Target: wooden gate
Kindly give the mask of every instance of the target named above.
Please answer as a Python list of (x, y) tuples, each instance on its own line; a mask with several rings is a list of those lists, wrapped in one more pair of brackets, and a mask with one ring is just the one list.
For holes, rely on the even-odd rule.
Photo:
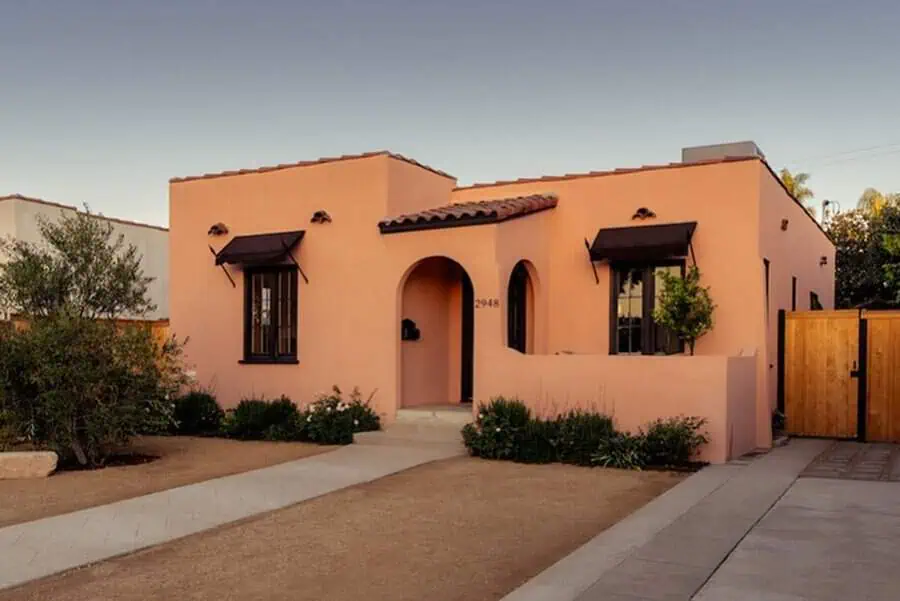
[(860, 440), (900, 442), (900, 311), (844, 311), (819, 311), (779, 314), (779, 406), (784, 410), (787, 432), (794, 435), (842, 438), (856, 438)]

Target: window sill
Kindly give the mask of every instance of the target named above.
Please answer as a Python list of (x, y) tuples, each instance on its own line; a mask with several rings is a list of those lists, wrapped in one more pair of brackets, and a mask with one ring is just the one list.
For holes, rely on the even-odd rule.
[(238, 363), (244, 365), (254, 365), (258, 364), (265, 365), (279, 364), (288, 365), (296, 365), (300, 362), (295, 358), (285, 357), (283, 358), (248, 358), (239, 360)]

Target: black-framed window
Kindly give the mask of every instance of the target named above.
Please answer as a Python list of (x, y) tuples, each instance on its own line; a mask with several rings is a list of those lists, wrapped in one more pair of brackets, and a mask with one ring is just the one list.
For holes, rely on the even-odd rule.
[(523, 262), (518, 262), (514, 268), (510, 277), (508, 289), (507, 315), (508, 335), (507, 346), (523, 353), (527, 353), (527, 298), (529, 279), (528, 271)]
[(245, 269), (244, 342), (244, 362), (253, 363), (264, 363), (276, 362), (295, 363), (297, 355), (297, 266), (268, 266)]
[(668, 329), (657, 324), (652, 317), (653, 310), (657, 307), (662, 289), (661, 272), (668, 272), (684, 276), (684, 262), (667, 262), (655, 264), (613, 264), (612, 269), (611, 320), (610, 353), (615, 354), (673, 354), (683, 352), (683, 342)]

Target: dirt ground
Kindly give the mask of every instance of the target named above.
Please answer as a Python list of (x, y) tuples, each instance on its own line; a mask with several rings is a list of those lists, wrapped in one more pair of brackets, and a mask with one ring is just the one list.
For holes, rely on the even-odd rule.
[(140, 437), (128, 448), (129, 452), (157, 456), (161, 458), (146, 464), (110, 467), (88, 471), (61, 471), (47, 478), (22, 480), (0, 480), (0, 527), (69, 512), (151, 493), (187, 484), (276, 464), (324, 452), (330, 448), (301, 443), (248, 442), (209, 438), (179, 437)]
[(239, 600), (420, 601), (495, 601), (608, 527), (681, 480), (682, 475), (657, 472), (631, 472), (556, 465), (534, 466), (460, 458), (425, 465), (367, 484), (340, 491), (266, 515), (0, 593), (0, 601), (51, 599), (62, 601), (131, 600)]

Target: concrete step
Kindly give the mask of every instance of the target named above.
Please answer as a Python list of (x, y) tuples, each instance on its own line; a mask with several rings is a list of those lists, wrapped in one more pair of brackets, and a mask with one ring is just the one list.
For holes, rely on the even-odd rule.
[(471, 405), (435, 405), (431, 406), (412, 407), (399, 409), (396, 416), (396, 423), (413, 423), (451, 424), (460, 427), (473, 421)]
[(353, 440), (358, 444), (372, 445), (407, 446), (430, 446), (434, 445), (451, 446), (455, 449), (463, 450), (461, 431), (462, 426), (451, 422), (438, 422), (430, 420), (422, 420), (418, 421), (396, 421), (380, 431), (356, 433)]

